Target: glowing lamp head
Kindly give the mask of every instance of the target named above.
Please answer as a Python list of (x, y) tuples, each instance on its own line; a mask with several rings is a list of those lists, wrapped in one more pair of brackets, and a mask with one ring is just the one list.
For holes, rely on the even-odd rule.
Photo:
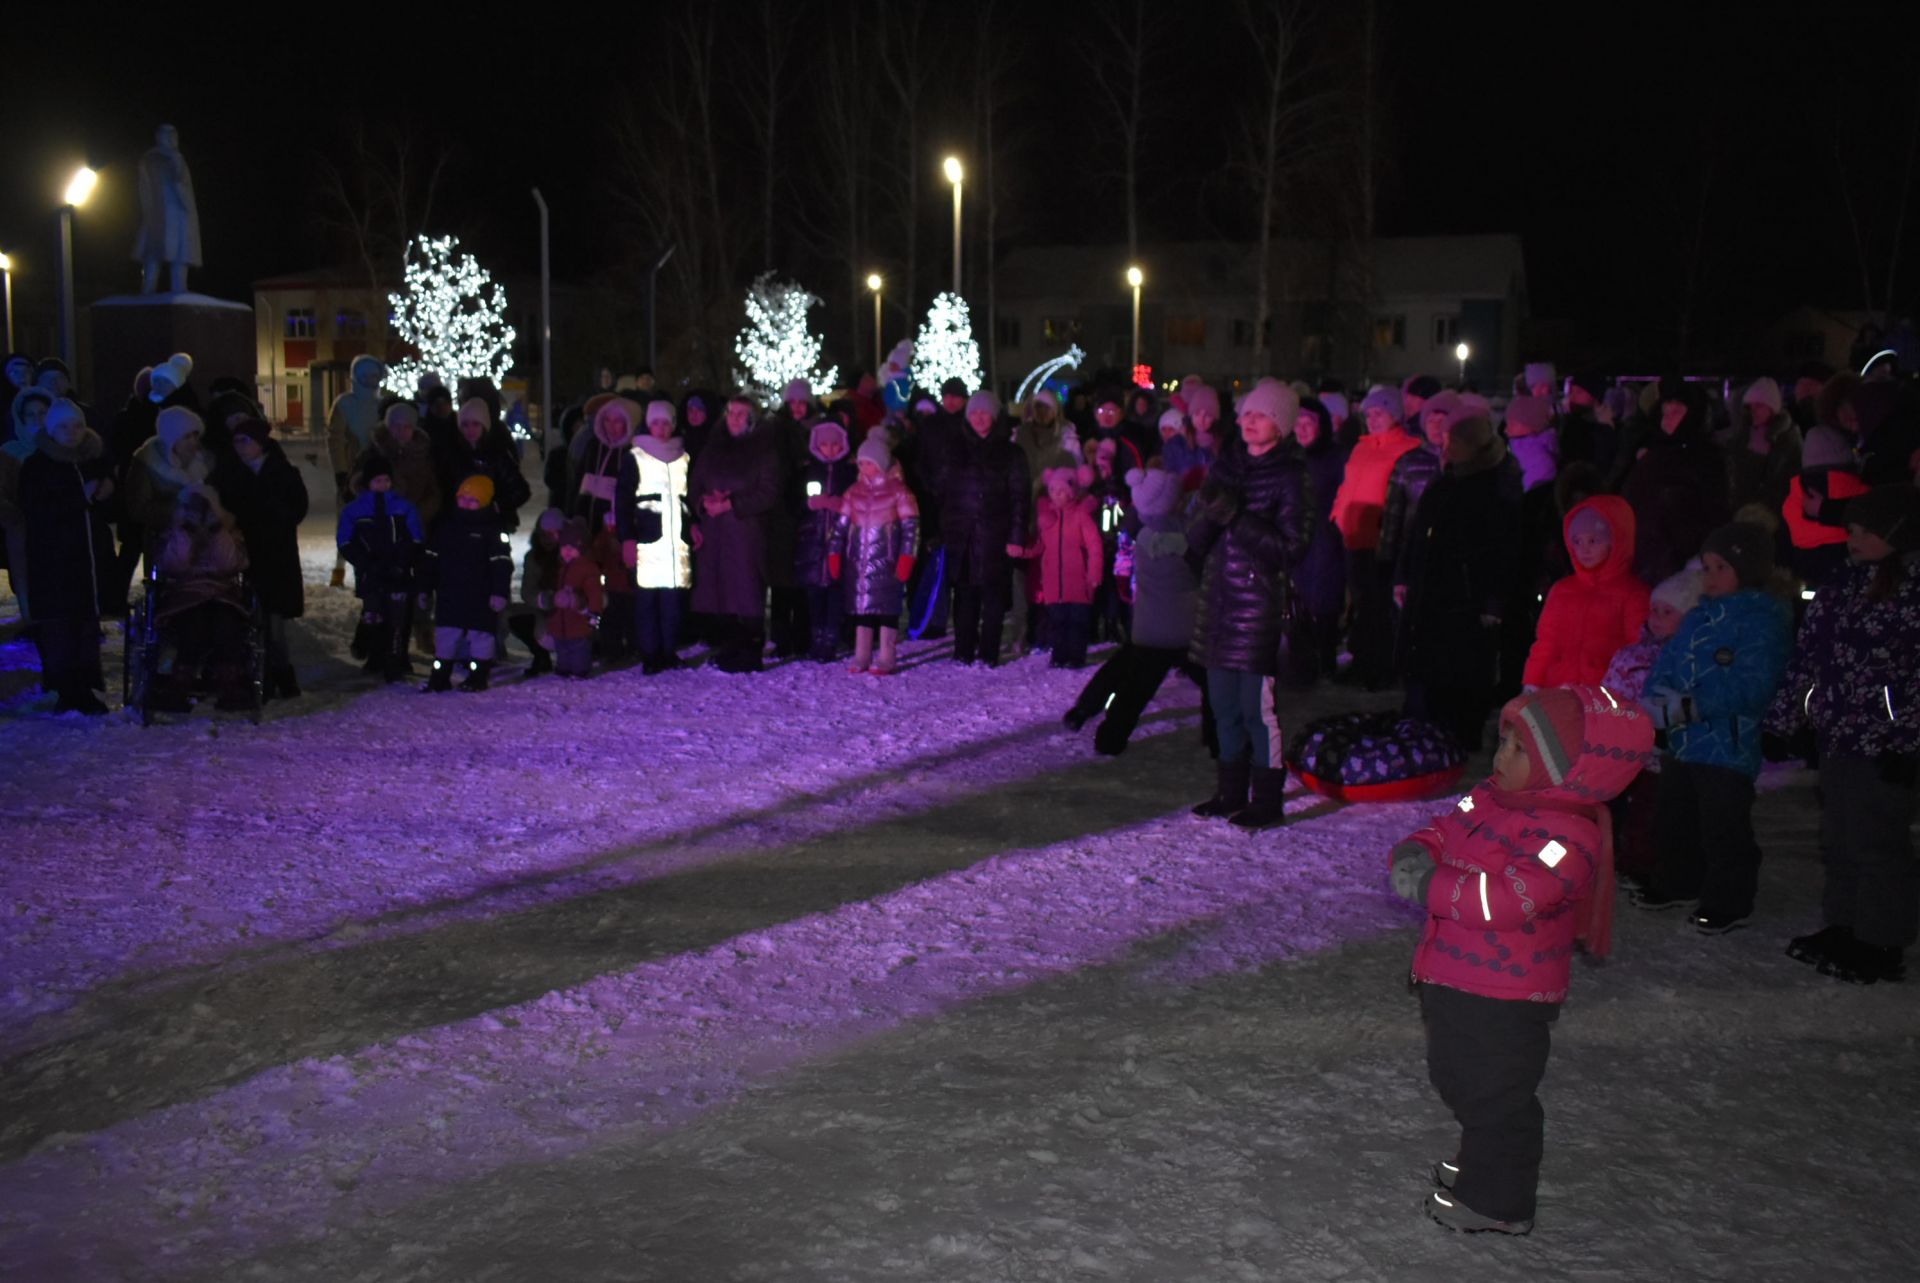
[(1461, 342), (1456, 347), (1454, 353), (1458, 361), (1465, 362), (1470, 357), (1470, 348), (1467, 343)]
[(65, 204), (75, 207), (83, 205), (92, 193), (97, 183), (97, 173), (89, 167), (83, 166), (71, 177), (64, 194)]
[(1137, 289), (1142, 286), (1144, 279), (1141, 269), (1136, 266), (1132, 266), (1127, 269), (1126, 279), (1129, 286)]
[(963, 171), (961, 163), (957, 157), (951, 156), (944, 159), (943, 168), (946, 179), (951, 183), (957, 185), (961, 183), (963, 178)]
[(865, 282), (867, 287), (870, 291), (878, 293), (881, 289), (883, 284), (883, 279), (878, 273), (870, 273), (866, 278)]
[(10, 271), (12, 267), (10, 257), (5, 252), (0, 252), (0, 272)]

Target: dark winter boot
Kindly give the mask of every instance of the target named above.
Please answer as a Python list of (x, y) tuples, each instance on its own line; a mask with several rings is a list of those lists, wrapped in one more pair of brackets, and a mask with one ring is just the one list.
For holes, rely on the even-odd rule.
[(1817, 932), (1791, 939), (1786, 949), (1787, 956), (1810, 965), (1818, 966), (1840, 953), (1853, 943), (1853, 935), (1850, 926), (1830, 925)]
[(1249, 762), (1243, 760), (1234, 762), (1222, 761), (1217, 763), (1217, 786), (1213, 797), (1191, 809), (1194, 815), (1205, 818), (1227, 818), (1244, 809), (1248, 803), (1248, 793), (1251, 770)]
[(460, 684), (459, 690), (470, 693), (484, 692), (488, 690), (492, 661), (488, 660), (474, 661), (468, 675)]
[(287, 699), (301, 698), (302, 692), (298, 684), (295, 670), (291, 665), (277, 666), (269, 671), (269, 683), (276, 697)]
[(1288, 773), (1285, 767), (1255, 768), (1252, 774), (1252, 800), (1248, 806), (1231, 816), (1230, 822), (1237, 827), (1248, 829), (1263, 829), (1285, 823), (1284, 791)]
[(535, 677), (553, 672), (554, 668), (551, 650), (536, 645), (532, 649), (532, 659), (525, 673), (526, 677)]
[(432, 662), (429, 678), (422, 688), (423, 692), (430, 693), (446, 692), (452, 690), (452, 662), (436, 658)]

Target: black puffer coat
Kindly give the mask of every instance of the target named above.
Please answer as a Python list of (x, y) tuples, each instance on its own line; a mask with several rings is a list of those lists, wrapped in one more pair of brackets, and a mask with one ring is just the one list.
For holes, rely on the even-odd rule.
[(26, 531), (25, 550), (32, 581), (31, 612), (35, 620), (80, 619), (101, 615), (102, 591), (112, 580), (107, 571), (113, 559), (113, 544), (102, 504), (90, 503), (85, 490), (88, 483), (111, 479), (112, 465), (100, 437), (88, 428), (73, 447), (61, 446), (48, 431), (38, 434), (36, 452), (20, 465), (19, 500)]
[(984, 438), (969, 425), (957, 439), (948, 440), (941, 475), (942, 538), (946, 551), (946, 576), (953, 585), (984, 586), (995, 576), (1008, 574), (1012, 565), (1005, 550), (1009, 544), (1026, 544), (1032, 492), (1024, 453), (1012, 442), (1009, 424), (998, 422)]
[(1632, 466), (1620, 493), (1633, 509), (1636, 521), (1634, 572), (1644, 583), (1658, 584), (1681, 569), (1688, 560), (1699, 553), (1705, 536), (1731, 519), (1725, 458), (1692, 417), (1670, 436), (1656, 428), (1643, 453)]
[(1290, 576), (1306, 554), (1317, 522), (1314, 489), (1300, 452), (1285, 441), (1257, 457), (1235, 442), (1214, 463), (1197, 497), (1187, 533), (1189, 561), (1200, 575), (1199, 602), (1190, 656), (1199, 666), (1277, 676), (1285, 602), (1291, 590)]
[(299, 469), (288, 459), (278, 441), (263, 442), (265, 453), (258, 473), (230, 453), (223, 454), (208, 480), (235, 521), (247, 550), (252, 581), (264, 612), (285, 618), (297, 618), (304, 614), (304, 591), (297, 532), (309, 509), (309, 495)]
[(795, 583), (803, 587), (823, 588), (831, 585), (828, 558), (839, 513), (838, 507), (816, 510), (808, 507), (808, 487), (818, 483), (822, 497), (839, 498), (851, 487), (858, 475), (856, 463), (850, 456), (831, 461), (813, 458), (805, 465), (793, 497), (797, 527), (794, 560)]
[(512, 574), (511, 554), (497, 513), (489, 509), (471, 510), (453, 507), (444, 514), (429, 537), (418, 587), (423, 591), (436, 591), (434, 624), (438, 627), (490, 631), (497, 626), (498, 614), (489, 604), (490, 597), (508, 598)]
[(1450, 468), (1428, 486), (1407, 530), (1402, 564), (1410, 591), (1403, 614), (1405, 661), (1410, 677), (1429, 685), (1460, 685), (1486, 691), (1494, 680), (1501, 633), (1481, 623), (1482, 617), (1503, 618), (1513, 609), (1520, 573), (1521, 500), (1517, 469), (1509, 457), (1497, 465), (1464, 475)]

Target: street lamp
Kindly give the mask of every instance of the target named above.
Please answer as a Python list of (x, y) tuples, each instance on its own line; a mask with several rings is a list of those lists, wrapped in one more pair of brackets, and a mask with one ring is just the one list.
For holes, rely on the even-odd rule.
[(954, 294), (962, 294), (961, 280), (962, 258), (962, 202), (963, 170), (958, 157), (950, 156), (945, 159), (943, 166), (945, 176), (953, 188), (953, 220)]
[(1132, 290), (1132, 367), (1136, 372), (1140, 364), (1141, 294), (1144, 277), (1142, 270), (1137, 266), (1130, 266), (1126, 273), (1126, 280)]
[(71, 369), (74, 363), (75, 335), (75, 311), (73, 269), (73, 216), (75, 209), (84, 204), (91, 194), (97, 182), (97, 173), (84, 164), (71, 178), (65, 190), (63, 204), (59, 212), (59, 223), (61, 250), (61, 286), (62, 358)]
[(13, 309), (11, 291), (11, 261), (7, 254), (0, 252), (0, 281), (4, 281), (6, 348), (10, 354), (14, 349), (14, 336)]
[(873, 368), (874, 378), (878, 381), (881, 362), (882, 298), (883, 279), (879, 273), (869, 273), (866, 278), (866, 286), (873, 293), (874, 315), (874, 359)]
[(1460, 369), (1460, 383), (1464, 387), (1466, 380), (1466, 369), (1471, 350), (1468, 344), (1462, 340), (1455, 348), (1454, 353), (1459, 363)]

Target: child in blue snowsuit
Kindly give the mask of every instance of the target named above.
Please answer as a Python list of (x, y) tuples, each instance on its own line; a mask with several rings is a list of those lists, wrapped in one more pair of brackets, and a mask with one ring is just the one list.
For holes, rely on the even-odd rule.
[(401, 680), (409, 671), (407, 653), (415, 575), (425, 534), (417, 507), (392, 491), (391, 463), (379, 452), (370, 452), (360, 462), (355, 480), (356, 496), (340, 512), (336, 540), (342, 555), (355, 568), (355, 592), (362, 602), (362, 619), (354, 641), (366, 651), (365, 671), (379, 673), (388, 682)]

